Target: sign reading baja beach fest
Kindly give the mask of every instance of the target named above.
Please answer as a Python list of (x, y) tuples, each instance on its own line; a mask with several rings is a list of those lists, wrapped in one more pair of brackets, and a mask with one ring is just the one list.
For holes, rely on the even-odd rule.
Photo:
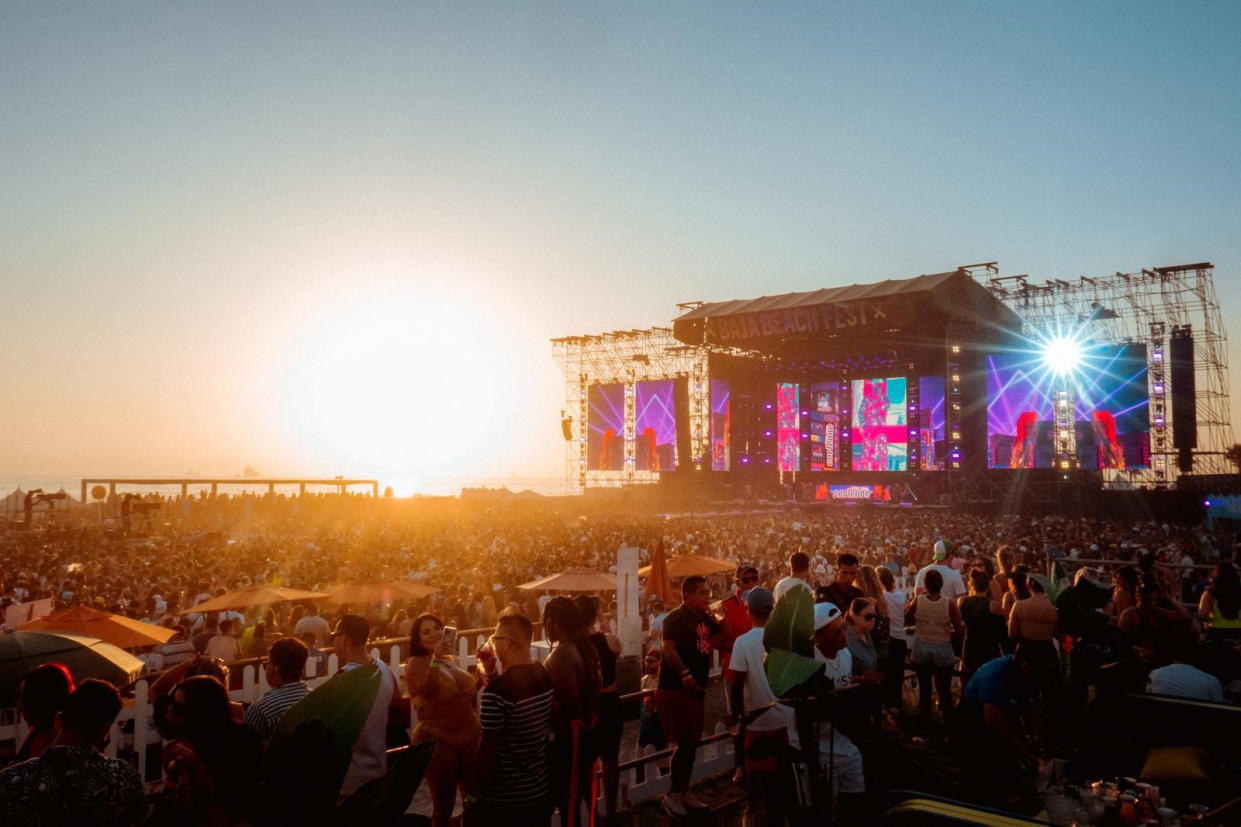
[(851, 302), (720, 317), (707, 319), (707, 335), (710, 340), (720, 342), (736, 342), (795, 333), (809, 333), (854, 328), (887, 321), (887, 311), (883, 302), (863, 300)]

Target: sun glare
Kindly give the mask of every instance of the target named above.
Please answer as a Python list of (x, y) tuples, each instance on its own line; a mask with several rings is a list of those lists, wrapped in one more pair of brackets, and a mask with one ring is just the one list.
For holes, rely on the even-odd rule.
[(1084, 356), (1084, 351), (1081, 343), (1074, 339), (1066, 337), (1058, 337), (1047, 342), (1043, 349), (1043, 362), (1055, 374), (1063, 376), (1072, 374), (1082, 363)]

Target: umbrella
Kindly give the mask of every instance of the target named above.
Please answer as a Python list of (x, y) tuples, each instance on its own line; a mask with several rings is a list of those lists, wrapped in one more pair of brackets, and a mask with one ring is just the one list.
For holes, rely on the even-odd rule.
[(671, 605), (673, 598), (673, 592), (665, 552), (664, 545), (661, 541), (657, 546), (652, 559), (651, 565), (639, 570), (639, 575), (647, 577), (647, 591), (657, 596), (663, 605)]
[(186, 609), (184, 613), (194, 613), (242, 609), (257, 606), (293, 601), (325, 599), (327, 595), (323, 593), (261, 584), (253, 584), (218, 596)]
[(176, 634), (176, 630), (128, 618), (124, 616), (78, 605), (23, 623), (18, 628), (24, 630), (43, 630), (62, 631), (97, 638), (120, 648), (131, 648), (165, 643)]
[(379, 602), (390, 603), (396, 600), (421, 599), (442, 590), (437, 588), (407, 581), (390, 581), (392, 582), (365, 584), (344, 584), (336, 586), (324, 594), (331, 603), (356, 603)]
[[(736, 563), (703, 556), (695, 554), (685, 554), (667, 559), (667, 567), (668, 575), (673, 578), (682, 578), (695, 575), (704, 576), (720, 573), (734, 571), (737, 567)], [(653, 566), (648, 566), (639, 570), (640, 576), (647, 576), (650, 572)]]
[(96, 638), (64, 632), (36, 630), (0, 631), (0, 709), (15, 706), (18, 698), (18, 683), (29, 670), (43, 663), (57, 662), (65, 665), (77, 682), (86, 678), (98, 678), (106, 680), (119, 687), (127, 685), (137, 679), (145, 665), (140, 659), (111, 644)]
[(561, 573), (519, 585), (518, 588), (526, 590), (541, 590), (575, 592), (615, 591), (617, 587), (616, 577), (584, 568), (573, 568)]

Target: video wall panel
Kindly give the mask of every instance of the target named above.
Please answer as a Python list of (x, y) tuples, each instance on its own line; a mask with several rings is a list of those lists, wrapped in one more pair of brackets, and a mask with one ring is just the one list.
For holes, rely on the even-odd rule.
[(731, 464), (731, 409), (730, 388), (728, 380), (714, 378), (710, 379), (710, 450), (712, 471), (729, 471)]
[[(1119, 469), (1149, 466), (1149, 399), (1147, 383), (1147, 353), (1145, 344), (1098, 345), (1086, 348), (1080, 364), (1066, 380), (1074, 392), (1075, 439), (1079, 466), (1086, 469)], [(987, 356), (988, 462), (991, 468), (1050, 468), (1054, 458), (1054, 400), (1058, 380), (1038, 353), (1000, 353)]]
[(810, 385), (809, 412), (810, 421), (809, 440), (809, 467), (811, 471), (840, 471), (840, 457), (839, 384), (835, 382), (830, 383), (818, 383)]
[(666, 380), (639, 381), (635, 385), (635, 466), (638, 471), (672, 471), (677, 467), (674, 381)]
[(780, 383), (777, 387), (777, 440), (778, 470), (782, 472), (795, 472), (800, 470), (800, 397), (798, 383)]
[(946, 455), (945, 377), (941, 375), (919, 376), (918, 438), (920, 442), (922, 470), (944, 470)]
[(851, 421), (852, 467), (853, 471), (906, 471), (908, 467), (907, 442), (906, 379), (901, 377), (852, 380), (852, 417)]
[(619, 383), (591, 385), (588, 390), (588, 400), (589, 412), (587, 442), (587, 470), (614, 471), (624, 470), (624, 385)]

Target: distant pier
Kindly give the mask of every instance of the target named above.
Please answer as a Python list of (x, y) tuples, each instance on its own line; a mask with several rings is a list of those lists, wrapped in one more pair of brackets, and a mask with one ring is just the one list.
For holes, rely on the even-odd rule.
[(116, 497), (116, 486), (121, 485), (156, 486), (179, 485), (182, 498), (187, 497), (190, 485), (210, 485), (211, 497), (217, 496), (219, 486), (267, 486), (269, 493), (274, 493), (277, 485), (298, 485), (300, 497), (305, 494), (307, 485), (336, 487), (342, 496), (350, 486), (361, 485), (371, 486), (372, 496), (379, 497), (379, 484), (377, 479), (335, 478), (289, 478), (231, 477), (225, 478), (195, 477), (191, 478), (177, 477), (146, 478), (115, 477), (111, 478), (82, 478), (81, 483), (81, 502), (87, 503), (88, 488), (93, 485), (107, 485), (109, 499)]

